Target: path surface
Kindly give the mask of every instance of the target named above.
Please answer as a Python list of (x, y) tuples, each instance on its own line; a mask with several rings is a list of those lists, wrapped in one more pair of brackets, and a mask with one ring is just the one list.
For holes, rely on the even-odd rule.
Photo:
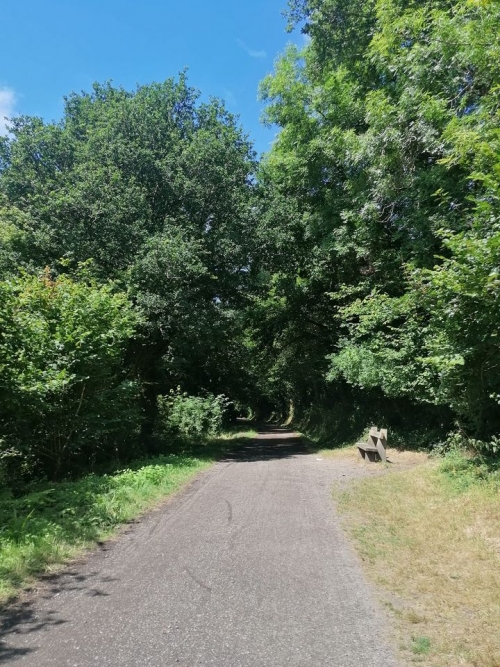
[(30, 667), (368, 667), (396, 667), (396, 661), (384, 641), (384, 619), (374, 603), (355, 556), (339, 527), (329, 492), (334, 481), (355, 473), (352, 464), (318, 459), (317, 455), (304, 453), (299, 441), (286, 431), (275, 429), (260, 434), (257, 442), (215, 466), (171, 502), (133, 526), (114, 543), (110, 543), (65, 574), (52, 580), (47, 589), (4, 619), (0, 656), (1, 663)]

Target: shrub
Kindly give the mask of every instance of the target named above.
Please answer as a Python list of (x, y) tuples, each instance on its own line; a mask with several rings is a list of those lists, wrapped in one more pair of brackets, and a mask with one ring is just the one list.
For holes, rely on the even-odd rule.
[(15, 461), (52, 478), (60, 477), (79, 460), (83, 463), (107, 457), (121, 438), (137, 431), (140, 415), (138, 407), (138, 387), (125, 375), (123, 361), (124, 346), (133, 334), (139, 318), (124, 295), (116, 292), (112, 285), (99, 286), (91, 280), (78, 282), (65, 276), (53, 280), (47, 270), (40, 276), (25, 275), (0, 282), (0, 402), (2, 409), (0, 416), (0, 448), (3, 460)]
[(167, 396), (158, 396), (159, 420), (161, 432), (168, 437), (175, 437), (188, 440), (196, 438), (204, 438), (217, 435), (222, 429), (225, 416), (230, 404), (229, 400), (223, 395), (190, 396), (186, 393), (172, 390)]

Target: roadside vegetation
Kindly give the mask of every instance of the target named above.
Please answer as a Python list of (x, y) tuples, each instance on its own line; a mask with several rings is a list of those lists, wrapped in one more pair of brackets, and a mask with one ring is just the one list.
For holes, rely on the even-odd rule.
[(177, 444), (177, 452), (140, 461), (134, 461), (125, 467), (119, 467), (112, 471), (88, 474), (75, 481), (45, 483), (33, 485), (33, 489), (18, 497), (0, 500), (0, 605), (16, 595), (25, 587), (32, 585), (36, 576), (55, 572), (62, 565), (115, 534), (120, 526), (137, 518), (173, 493), (230, 449), (254, 435), (252, 430), (232, 430), (217, 438), (202, 442)]
[[(401, 651), (409, 663), (443, 667), (495, 667), (500, 664), (500, 637), (498, 631), (498, 619), (500, 612), (500, 471), (497, 464), (468, 457), (456, 449), (441, 458), (413, 454), (388, 457), (394, 461), (383, 474), (350, 483), (347, 488), (335, 490), (335, 497), (346, 527), (353, 539), (370, 577), (376, 582), (387, 607)], [(350, 448), (350, 458), (356, 456)]]
[(466, 447), (473, 438), (478, 451), (494, 453), (500, 425), (499, 314), (500, 217), (499, 170), (500, 12), (498, 2), (469, 0), (404, 2), (400, 0), (290, 0), (288, 16), (291, 28), (298, 24), (310, 40), (303, 50), (291, 45), (261, 86), (261, 95), (267, 106), (264, 118), (282, 128), (272, 149), (261, 163), (259, 229), (266, 252), (267, 282), (255, 309), (254, 336), (264, 359), (261, 387), (302, 430), (327, 438), (341, 434), (340, 441), (353, 441), (371, 422), (388, 427), (393, 441), (417, 447), (435, 445), (453, 431), (463, 436)]

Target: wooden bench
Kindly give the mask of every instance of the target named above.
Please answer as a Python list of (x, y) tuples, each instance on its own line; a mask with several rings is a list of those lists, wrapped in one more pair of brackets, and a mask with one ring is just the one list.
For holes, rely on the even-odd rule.
[(386, 453), (387, 441), (387, 429), (382, 429), (378, 430), (376, 426), (370, 428), (368, 438), (366, 443), (362, 442), (357, 442), (358, 451), (362, 459), (368, 462), (387, 461)]

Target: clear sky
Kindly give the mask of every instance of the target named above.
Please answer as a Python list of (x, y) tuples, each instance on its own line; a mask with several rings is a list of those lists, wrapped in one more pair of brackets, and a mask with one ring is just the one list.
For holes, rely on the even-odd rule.
[(274, 60), (290, 40), (301, 44), (301, 33), (286, 34), (286, 22), (281, 12), (286, 6), (287, 0), (146, 0), (142, 2), (127, 0), (1, 0), (2, 27), (0, 47), (0, 133), (3, 129), (1, 116), (17, 113), (40, 116), (48, 121), (60, 119), (63, 107), (63, 96), (73, 91), (89, 90), (93, 82), (110, 80), (131, 90), (136, 85), (165, 80), (188, 66), (190, 84), (200, 89), (205, 97), (211, 95), (225, 99), (229, 110), (240, 115), (241, 122), (253, 140), (259, 152), (267, 150), (276, 131), (262, 127), (259, 121), (262, 106), (257, 101), (257, 84), (273, 67)]

